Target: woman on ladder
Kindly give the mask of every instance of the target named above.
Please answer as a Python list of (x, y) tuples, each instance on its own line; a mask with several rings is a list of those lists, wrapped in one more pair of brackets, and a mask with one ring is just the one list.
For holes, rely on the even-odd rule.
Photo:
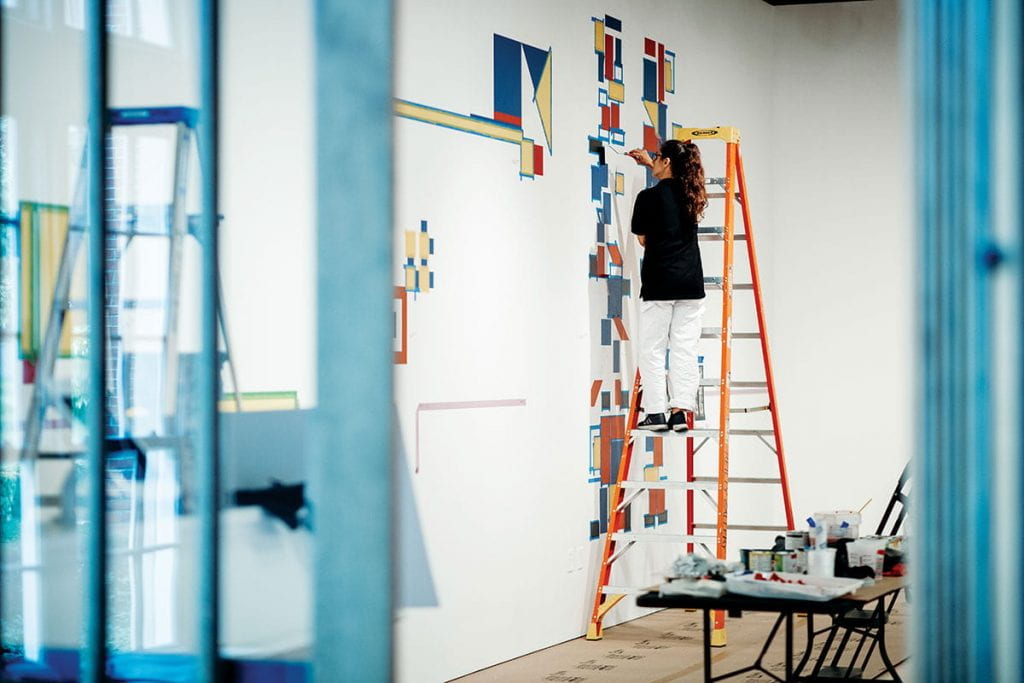
[[(650, 168), (658, 184), (641, 192), (635, 200), (631, 228), (645, 250), (641, 271), (639, 331), (639, 368), (642, 382), (644, 418), (637, 428), (655, 431), (673, 430), (680, 432), (688, 430), (688, 414), (695, 410), (698, 387), (697, 347), (700, 336), (705, 294), (697, 227), (707, 204), (704, 173), (698, 148), (693, 142), (672, 139), (662, 144), (659, 153), (651, 155), (641, 148), (627, 153), (640, 165)], [(670, 351), (668, 367), (666, 372), (666, 350)], [(671, 397), (666, 396), (666, 374)]]

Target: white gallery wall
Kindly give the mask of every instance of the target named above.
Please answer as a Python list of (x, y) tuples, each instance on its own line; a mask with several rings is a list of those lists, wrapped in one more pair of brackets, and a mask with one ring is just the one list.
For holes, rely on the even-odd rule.
[[(542, 177), (520, 180), (518, 148), (483, 137), (404, 118), (396, 119), (396, 285), (402, 282), (404, 235), (427, 221), (436, 249), (428, 258), (436, 286), (408, 298), (408, 364), (396, 366), (396, 395), (404, 453), (422, 523), (437, 605), (401, 610), (398, 617), (398, 670), (403, 680), (444, 680), (583, 634), (589, 617), (601, 541), (589, 541), (586, 525), (595, 515), (598, 485), (588, 482), (588, 397), (592, 346), (586, 255), (594, 248), (588, 140), (600, 123), (592, 17), (612, 16), (622, 20), (625, 148), (640, 146), (643, 111), (639, 95), (644, 38), (652, 38), (676, 53), (677, 87), (666, 99), (670, 120), (685, 126), (734, 125), (740, 127), (774, 360), (795, 515), (798, 522), (818, 509), (858, 508), (869, 499), (864, 528), (872, 530), (908, 456), (911, 442), (912, 263), (899, 3), (889, 1), (775, 9), (758, 0), (728, 2), (544, 3), (405, 2), (398, 13), (396, 97), (448, 111), (492, 116), (492, 35), (499, 34), (553, 53), (553, 140)], [(747, 491), (733, 487), (730, 518), (749, 523), (781, 517), (778, 490)], [(630, 558), (613, 575), (613, 584), (657, 582), (672, 554), (652, 552)], [(735, 474), (771, 474), (776, 465), (769, 450), (733, 440), (732, 469)], [(758, 371), (759, 353), (737, 341), (734, 346), (737, 380)], [(542, 142), (524, 65), (523, 130)], [(643, 176), (611, 152), (606, 161), (635, 190)], [(703, 144), (709, 176), (723, 172), (723, 148)], [(749, 301), (737, 292), (736, 330), (752, 324)], [(681, 476), (681, 452), (666, 452), (665, 477)], [(765, 544), (765, 536), (735, 534), (729, 549)], [(626, 601), (609, 613), (608, 624), (640, 614)], [(720, 251), (704, 248), (707, 274), (720, 271)], [(711, 293), (705, 326), (717, 326), (718, 305)], [(669, 495), (670, 522), (679, 520), (681, 499)], [(613, 207), (628, 219), (629, 191)]]

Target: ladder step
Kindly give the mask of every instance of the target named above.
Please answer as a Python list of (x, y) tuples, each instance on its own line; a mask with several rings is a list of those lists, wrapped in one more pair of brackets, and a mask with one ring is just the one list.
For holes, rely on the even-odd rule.
[[(789, 529), (784, 525), (757, 525), (727, 524), (727, 530), (756, 531), (788, 531)], [(716, 529), (716, 524), (705, 523), (703, 524), (694, 524), (694, 528), (699, 529)]]
[[(706, 288), (721, 290), (724, 285), (722, 276), (708, 276), (704, 278), (704, 283)], [(732, 290), (753, 290), (753, 283), (732, 283)]]
[[(675, 432), (671, 430), (659, 431), (652, 431), (636, 429), (631, 431), (630, 434), (634, 439), (645, 437), (680, 438), (718, 438), (719, 429), (699, 428), (690, 430), (683, 432)], [(774, 430), (769, 428), (764, 429), (729, 429), (729, 436), (744, 436), (767, 437), (774, 436)]]
[(612, 540), (619, 542), (673, 543), (697, 543), (716, 539), (716, 535), (697, 535), (653, 533), (617, 532), (612, 534)]
[(772, 407), (769, 405), (765, 405), (761, 406), (757, 406), (738, 408), (730, 408), (730, 413), (747, 413), (762, 412), (769, 411)]
[[(722, 327), (702, 327), (701, 338), (709, 338), (720, 339), (722, 334)], [(731, 335), (732, 339), (760, 339), (760, 334), (757, 332), (739, 332), (733, 331)]]
[[(724, 226), (704, 226), (698, 228), (698, 241), (724, 241), (725, 230)], [(745, 233), (734, 233), (733, 238), (736, 241), (744, 241), (748, 238)]]
[(648, 592), (651, 588), (632, 587), (624, 586), (609, 586), (611, 585), (601, 587), (602, 594), (621, 595), (625, 596), (642, 594)]
[(679, 490), (688, 490), (686, 489), (699, 490), (705, 487), (694, 482), (664, 480), (652, 481), (625, 480), (619, 483), (620, 488), (627, 489)]
[[(732, 388), (767, 388), (767, 381), (764, 380), (754, 381), (731, 380), (728, 385)], [(720, 378), (705, 378), (700, 381), (700, 386), (709, 387), (718, 387), (720, 384)]]
[[(709, 199), (722, 199), (726, 198), (726, 192), (708, 192), (706, 196)], [(734, 196), (737, 200), (741, 200), (740, 192), (736, 191), (738, 192), (734, 192)]]
[[(729, 483), (761, 484), (781, 484), (781, 478), (741, 477), (729, 477)], [(715, 477), (694, 477), (694, 483), (712, 483), (717, 484), (719, 478)]]

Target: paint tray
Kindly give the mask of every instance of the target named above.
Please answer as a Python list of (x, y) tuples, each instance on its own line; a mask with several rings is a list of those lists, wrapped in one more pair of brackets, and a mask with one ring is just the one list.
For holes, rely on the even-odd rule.
[[(818, 577), (801, 574), (781, 572), (762, 572), (740, 575), (726, 576), (726, 585), (729, 593), (760, 598), (778, 598), (817, 601), (827, 601), (850, 593), (865, 584), (865, 580), (833, 577)], [(754, 577), (759, 574), (766, 577), (773, 576), (780, 577), (784, 581), (759, 580)]]

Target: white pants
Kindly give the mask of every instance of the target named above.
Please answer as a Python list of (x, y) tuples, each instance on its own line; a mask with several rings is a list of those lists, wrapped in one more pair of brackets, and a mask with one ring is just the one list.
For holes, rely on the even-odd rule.
[[(697, 360), (697, 349), (701, 331), (701, 322), (705, 308), (704, 299), (696, 300), (640, 301), (639, 362), (643, 392), (643, 408), (647, 414), (666, 413), (668, 407), (695, 410), (699, 379)], [(671, 397), (671, 402), (666, 399), (666, 373)], [(669, 368), (666, 372), (666, 350), (670, 351)]]

